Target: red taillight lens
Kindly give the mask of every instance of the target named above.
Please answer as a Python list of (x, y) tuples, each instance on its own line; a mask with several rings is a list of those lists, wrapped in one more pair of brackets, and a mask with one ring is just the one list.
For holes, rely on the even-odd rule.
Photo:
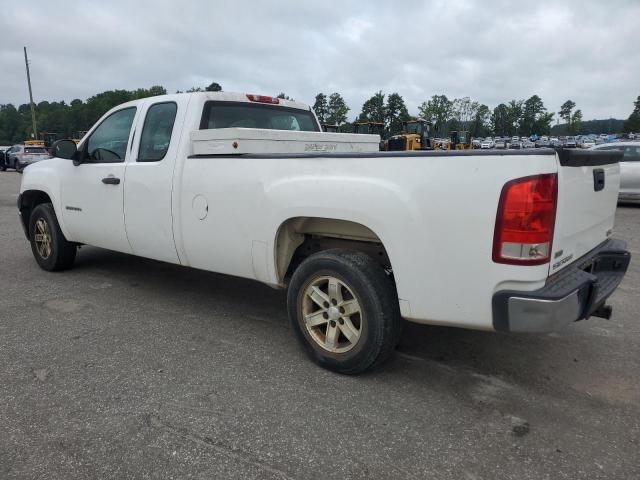
[(546, 263), (550, 260), (557, 201), (557, 174), (544, 174), (517, 179), (509, 182), (503, 187), (498, 207), (494, 234), (493, 255), (493, 261), (499, 263), (526, 265), (538, 265)]
[(261, 103), (275, 104), (279, 104), (279, 98), (275, 97), (267, 96), (263, 95), (247, 94), (246, 97), (251, 101)]

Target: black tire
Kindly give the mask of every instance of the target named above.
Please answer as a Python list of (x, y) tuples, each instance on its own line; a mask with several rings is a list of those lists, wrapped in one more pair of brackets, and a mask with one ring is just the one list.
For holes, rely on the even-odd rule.
[[(295, 271), (289, 285), (287, 298), (288, 314), (293, 329), (304, 350), (313, 361), (322, 367), (343, 374), (356, 374), (361, 373), (385, 361), (393, 351), (399, 341), (402, 323), (400, 316), (398, 299), (394, 283), (384, 270), (374, 259), (363, 253), (338, 249), (324, 251), (313, 255), (304, 260)], [(305, 292), (311, 286), (325, 277), (334, 277), (342, 283), (341, 289), (345, 288), (351, 291), (360, 308), (361, 314), (355, 314), (360, 331), (359, 339), (345, 352), (336, 353), (322, 347), (317, 335), (310, 333), (303, 318), (305, 305), (321, 309), (313, 314), (322, 313), (322, 308), (311, 302)], [(342, 330), (345, 316), (333, 322), (333, 327)], [(314, 331), (329, 331), (329, 322), (326, 327), (316, 326)], [(335, 338), (349, 339), (339, 332)]]
[[(67, 269), (73, 265), (76, 255), (77, 248), (75, 244), (67, 241), (60, 229), (54, 209), (51, 203), (44, 203), (36, 206), (31, 213), (29, 223), (29, 234), (32, 251), (36, 261), (41, 268), (48, 271), (57, 271)], [(36, 243), (36, 224), (40, 219), (46, 224), (50, 241), (50, 253), (46, 256), (41, 254)]]

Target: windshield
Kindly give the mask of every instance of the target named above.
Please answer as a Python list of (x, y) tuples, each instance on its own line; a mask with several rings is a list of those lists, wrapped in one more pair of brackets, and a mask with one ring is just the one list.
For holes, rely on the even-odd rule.
[(417, 123), (411, 122), (413, 123), (407, 123), (406, 126), (406, 132), (409, 134), (416, 134), (421, 135), (422, 131), (422, 125), (421, 123)]
[(231, 102), (222, 102), (210, 101), (205, 103), (200, 129), (239, 128), (249, 128), (283, 130), (304, 131), (320, 131), (311, 111), (273, 105)]

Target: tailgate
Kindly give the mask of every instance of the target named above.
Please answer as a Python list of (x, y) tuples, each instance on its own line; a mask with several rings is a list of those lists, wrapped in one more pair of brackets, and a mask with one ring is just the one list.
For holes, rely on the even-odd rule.
[(613, 229), (620, 182), (619, 162), (623, 153), (616, 151), (588, 150), (558, 150), (558, 201), (550, 271), (550, 275), (556, 273), (596, 247), (610, 236)]

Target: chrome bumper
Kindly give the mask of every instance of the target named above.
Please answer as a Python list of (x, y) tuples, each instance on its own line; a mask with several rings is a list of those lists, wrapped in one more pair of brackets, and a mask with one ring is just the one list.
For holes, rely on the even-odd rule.
[(508, 290), (496, 292), (493, 298), (493, 325), (495, 330), (514, 332), (548, 332), (557, 330), (567, 324), (594, 316), (608, 318), (611, 314), (611, 308), (606, 305), (606, 301), (622, 280), (629, 265), (630, 255), (623, 241), (611, 239), (606, 241), (562, 271), (548, 279), (546, 285), (538, 290), (528, 292)]

